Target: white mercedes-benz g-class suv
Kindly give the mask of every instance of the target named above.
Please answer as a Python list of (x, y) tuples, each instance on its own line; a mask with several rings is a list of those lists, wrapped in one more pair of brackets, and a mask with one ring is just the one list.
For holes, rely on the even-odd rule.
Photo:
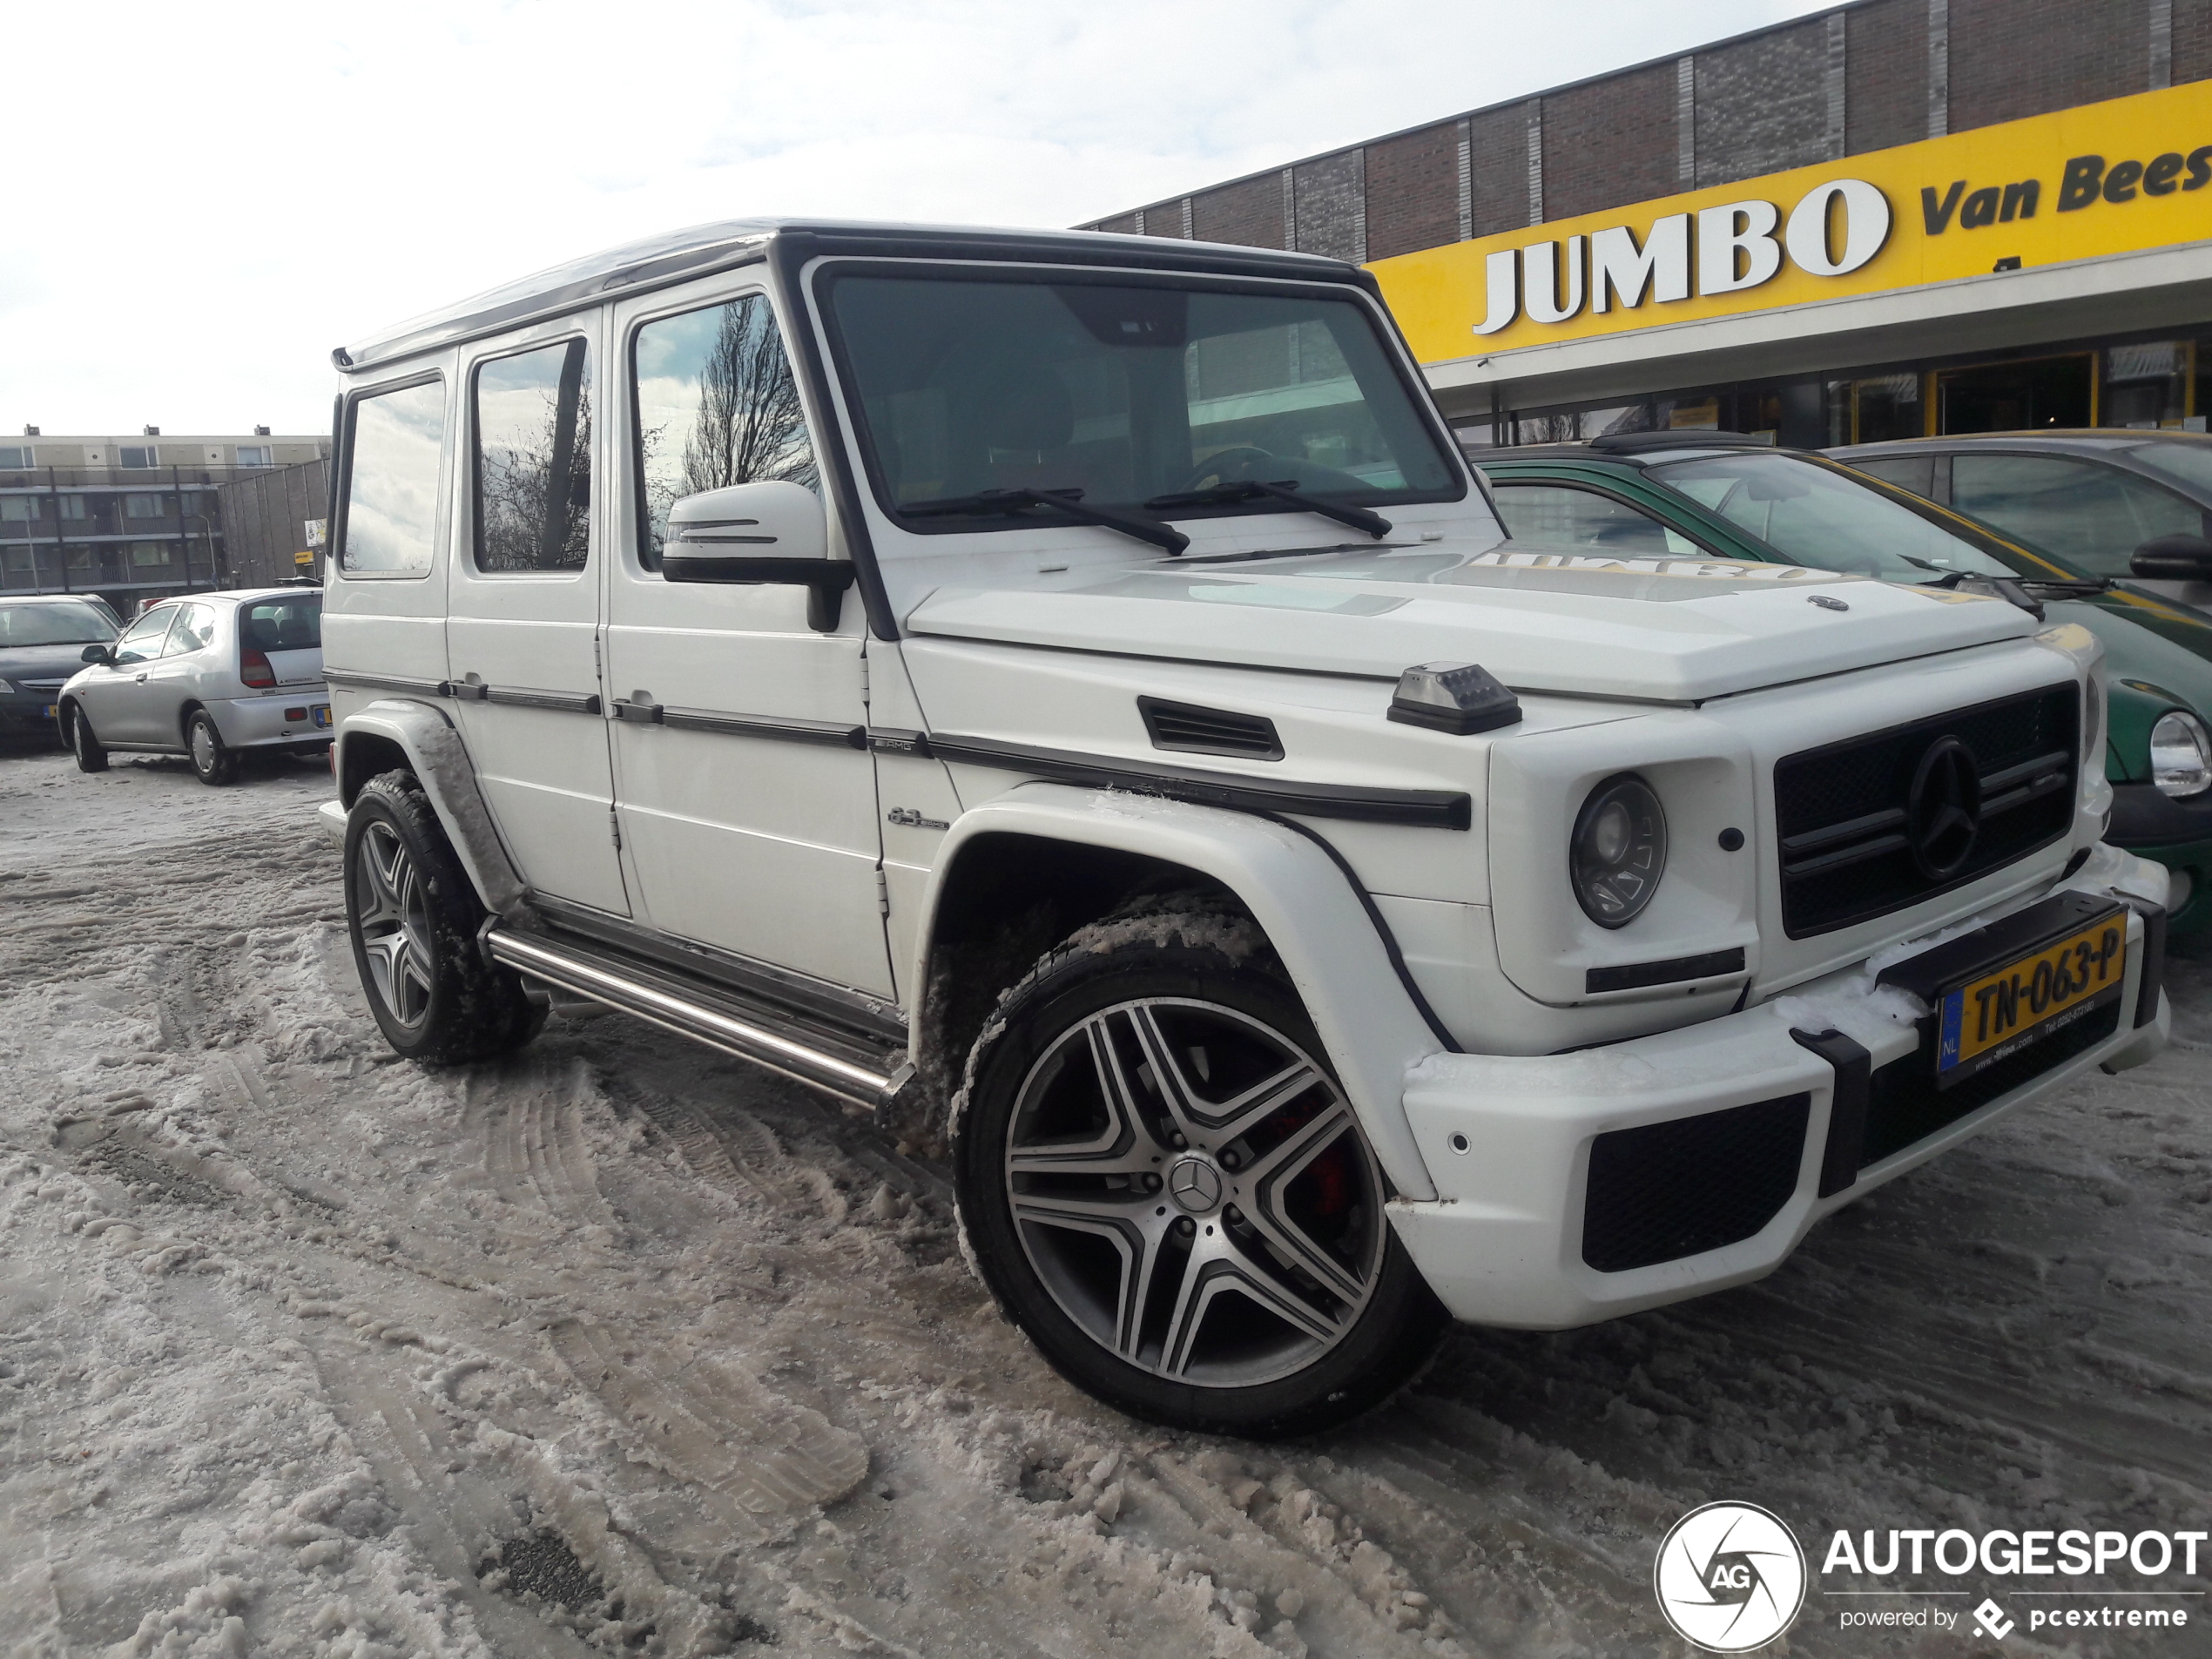
[(1369, 1406), (1413, 1373), (1443, 1322), (1566, 1328), (1751, 1280), (1775, 1269), (1819, 1218), (2089, 1068), (2136, 1065), (2161, 1046), (2164, 870), (2100, 843), (2108, 806), (2098, 646), (2010, 597), (1700, 558), (1611, 558), (1509, 543), (1365, 272), (1315, 257), (1138, 237), (744, 220), (667, 236), (544, 273), (334, 353), (342, 377), (326, 637), (349, 928), (366, 996), (394, 1048), (426, 1062), (482, 1059), (529, 1040), (552, 995), (596, 1000), (828, 1091), (949, 1152), (968, 1254), (1005, 1312), (1074, 1383), (1145, 1418), (1251, 1435), (1312, 1430)]

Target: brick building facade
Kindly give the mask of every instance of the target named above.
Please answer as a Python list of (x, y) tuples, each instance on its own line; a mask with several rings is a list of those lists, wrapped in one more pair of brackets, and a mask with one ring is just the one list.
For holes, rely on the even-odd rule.
[(1288, 165), (1079, 227), (1305, 250), (1363, 261), (1807, 165), (2212, 76), (2212, 0), (1858, 0), (1824, 13)]

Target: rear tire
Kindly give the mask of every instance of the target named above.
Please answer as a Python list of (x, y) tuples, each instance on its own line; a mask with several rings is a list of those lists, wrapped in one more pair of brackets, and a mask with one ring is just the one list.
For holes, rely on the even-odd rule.
[(1265, 1439), (1329, 1429), (1379, 1404), (1410, 1379), (1433, 1351), (1447, 1318), (1385, 1217), (1386, 1182), (1298, 996), (1249, 920), (1169, 903), (1091, 925), (1052, 950), (1003, 998), (972, 1053), (954, 1119), (953, 1158), (963, 1247), (1003, 1310), (1069, 1382), (1125, 1413), (1186, 1429)]
[(88, 718), (81, 705), (71, 705), (67, 721), (67, 738), (78, 770), (85, 774), (106, 771), (109, 765), (109, 753), (97, 738)]
[(225, 745), (211, 715), (204, 709), (193, 711), (185, 725), (188, 755), (197, 777), (204, 785), (224, 787), (235, 782), (239, 773), (239, 756)]
[(486, 961), (476, 943), (487, 913), (459, 865), (420, 783), (412, 773), (396, 769), (369, 780), (350, 809), (345, 846), (344, 880), (349, 936), (363, 992), (387, 1040), (401, 1055), (430, 1064), (455, 1063), (503, 1054), (528, 1042), (543, 1026), (547, 1008), (525, 995), (519, 974)]

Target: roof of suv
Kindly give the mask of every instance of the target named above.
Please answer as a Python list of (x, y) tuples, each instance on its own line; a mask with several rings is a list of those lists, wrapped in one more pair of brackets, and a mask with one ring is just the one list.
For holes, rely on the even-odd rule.
[(1901, 439), (1832, 447), (1823, 452), (1842, 459), (1881, 455), (1908, 455), (1925, 448), (1988, 446), (2076, 454), (2111, 453), (2156, 441), (2212, 446), (2212, 435), (2168, 428), (2036, 428)]
[(766, 257), (772, 244), (803, 245), (809, 253), (1085, 264), (1351, 281), (1379, 293), (1375, 278), (1357, 266), (1317, 255), (1157, 237), (1082, 231), (1024, 230), (763, 217), (721, 221), (663, 233), (568, 261), (401, 323), (332, 354), (334, 365), (353, 373), (430, 348), (496, 332), (622, 293), (651, 290)]

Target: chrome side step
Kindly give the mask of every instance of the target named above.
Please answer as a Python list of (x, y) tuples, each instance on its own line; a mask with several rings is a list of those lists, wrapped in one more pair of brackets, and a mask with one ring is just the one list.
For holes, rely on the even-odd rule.
[(773, 1010), (689, 983), (654, 969), (495, 923), (482, 934), (482, 945), (491, 958), (529, 977), (605, 1005), (873, 1110), (889, 1103), (913, 1080), (915, 1069), (896, 1050), (873, 1064), (856, 1044), (851, 1055), (834, 1054), (783, 1028)]

